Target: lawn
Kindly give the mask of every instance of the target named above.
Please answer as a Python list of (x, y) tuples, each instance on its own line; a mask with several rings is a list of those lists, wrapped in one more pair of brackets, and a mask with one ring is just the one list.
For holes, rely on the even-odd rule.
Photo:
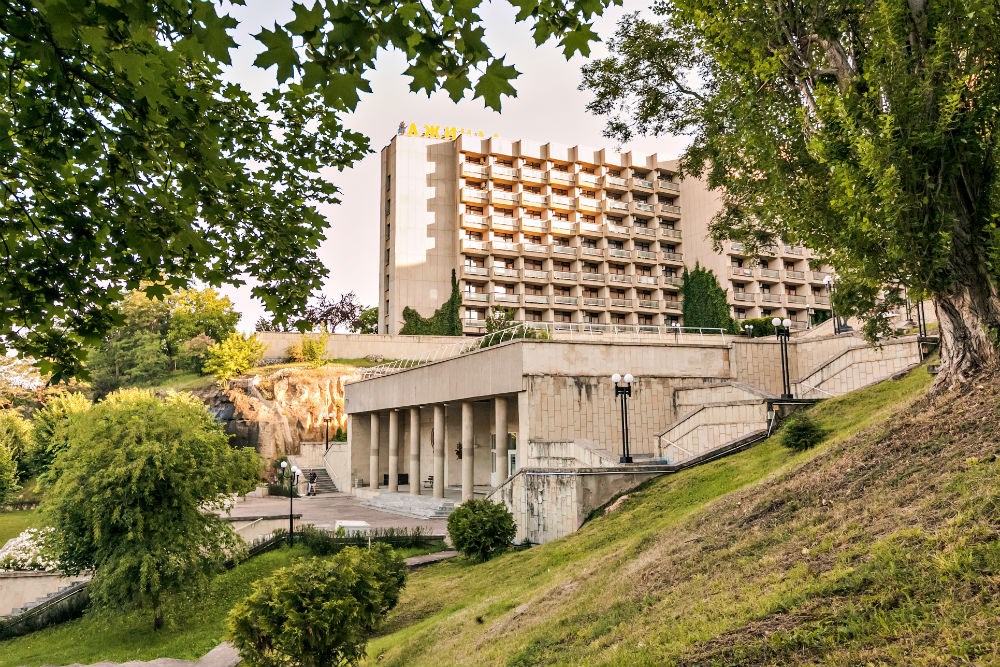
[(40, 517), (36, 510), (19, 510), (17, 511), (10, 511), (0, 512), (0, 546), (10, 539), (16, 536), (28, 528), (34, 527), (38, 525)]

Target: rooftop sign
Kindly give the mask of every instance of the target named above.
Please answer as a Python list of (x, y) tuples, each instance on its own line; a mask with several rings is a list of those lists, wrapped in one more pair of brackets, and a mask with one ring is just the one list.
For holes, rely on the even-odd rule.
[(412, 122), (408, 124), (404, 121), (399, 124), (397, 134), (407, 136), (430, 138), (449, 139), (456, 139), (460, 133), (472, 137), (484, 138), (488, 136), (499, 137), (499, 133), (490, 135), (480, 130), (479, 131), (455, 126), (445, 126), (434, 124), (423, 124), (421, 128), (415, 123)]

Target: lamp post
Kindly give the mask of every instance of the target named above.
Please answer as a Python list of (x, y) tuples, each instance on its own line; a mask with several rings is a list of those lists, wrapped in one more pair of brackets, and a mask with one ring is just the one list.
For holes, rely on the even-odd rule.
[(330, 424), (333, 418), (332, 416), (328, 415), (323, 417), (323, 421), (325, 426), (325, 451), (328, 452), (330, 444), (329, 433)]
[(838, 318), (836, 312), (832, 295), (833, 286), (834, 282), (832, 277), (830, 275), (826, 275), (823, 280), (830, 303), (832, 317), (833, 321), (834, 333), (839, 334), (841, 330)]
[(282, 461), (280, 465), (282, 470), (282, 482), (287, 475), (289, 479), (289, 546), (293, 546), (293, 535), (294, 531), (293, 522), (293, 510), (294, 488), (297, 484), (300, 471), (298, 467), (294, 465), (289, 470), (287, 461)]
[(791, 320), (787, 318), (783, 319), (775, 317), (772, 321), (780, 346), (780, 353), (783, 389), (782, 399), (793, 399), (790, 382), (788, 354), (788, 343), (790, 336), (790, 332)]
[(632, 458), (630, 454), (628, 416), (628, 399), (631, 395), (634, 378), (629, 372), (623, 376), (615, 372), (611, 379), (615, 387), (615, 396), (621, 398), (622, 412), (622, 434), (623, 444), (622, 455), (620, 458), (620, 463), (632, 463)]
[(752, 338), (753, 329), (753, 325), (748, 324), (744, 324), (742, 328), (748, 338)]

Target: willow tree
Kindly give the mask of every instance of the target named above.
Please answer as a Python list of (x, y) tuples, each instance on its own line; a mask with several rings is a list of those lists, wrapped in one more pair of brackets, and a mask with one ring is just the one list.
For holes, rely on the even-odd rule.
[(672, 0), (655, 4), (653, 21), (632, 14), (621, 19), (610, 56), (586, 65), (583, 86), (596, 93), (589, 109), (609, 117), (607, 133), (624, 141), (634, 134), (681, 133), (693, 137), (681, 166), (689, 173), (705, 176), (712, 187), (724, 188), (723, 209), (711, 224), (714, 239), (743, 241), (751, 252), (779, 237), (809, 245), (840, 273), (835, 298), (838, 312), (861, 316), (872, 339), (887, 332), (885, 313), (899, 305), (898, 288), (907, 288), (912, 296), (933, 298), (940, 318), (942, 383), (961, 382), (996, 360), (1000, 312), (997, 288), (1000, 271), (1000, 234), (997, 229), (997, 124), (1000, 120), (1000, 15), (996, 3), (979, 0)]

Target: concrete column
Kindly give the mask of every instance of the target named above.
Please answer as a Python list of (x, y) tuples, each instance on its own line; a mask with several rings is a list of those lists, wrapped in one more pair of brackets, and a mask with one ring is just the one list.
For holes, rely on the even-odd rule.
[(370, 452), (369, 456), (370, 462), (369, 470), (370, 482), (370, 488), (375, 489), (379, 488), (379, 442), (380, 438), (379, 427), (379, 415), (377, 411), (370, 414)]
[(473, 403), (465, 401), (461, 403), (462, 465), (462, 493), (461, 498), (462, 502), (473, 499), (474, 495), (474, 440), (473, 417)]
[(433, 446), (434, 472), (433, 487), (433, 497), (436, 499), (444, 499), (445, 444), (445, 410), (444, 405), (434, 405), (433, 420), (434, 441)]
[(502, 484), (509, 477), (508, 454), (508, 437), (507, 439), (508, 428), (507, 401), (505, 397), (498, 397), (494, 398), (495, 408), (495, 419), (496, 455), (497, 459), (496, 464), (496, 485)]
[(409, 482), (409, 490), (411, 495), (420, 495), (421, 491), (420, 464), (420, 410), (416, 407), (411, 407), (409, 413), (409, 468), (408, 472)]
[(390, 410), (389, 415), (389, 432), (388, 455), (388, 492), (398, 492), (399, 443), (399, 414), (398, 410)]

